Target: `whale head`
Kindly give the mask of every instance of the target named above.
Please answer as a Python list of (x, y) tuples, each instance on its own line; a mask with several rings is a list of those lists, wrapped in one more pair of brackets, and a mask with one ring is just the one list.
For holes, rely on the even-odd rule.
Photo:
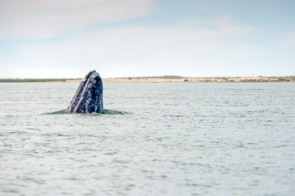
[(99, 74), (94, 70), (88, 73), (84, 78), (80, 84), (75, 94), (70, 103), (70, 106), (66, 109), (65, 113), (69, 114), (72, 113), (95, 113), (102, 114), (103, 112), (103, 85), (102, 80)]

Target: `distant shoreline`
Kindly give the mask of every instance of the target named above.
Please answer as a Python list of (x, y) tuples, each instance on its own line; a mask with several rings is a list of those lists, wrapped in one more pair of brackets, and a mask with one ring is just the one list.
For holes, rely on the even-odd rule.
[[(103, 78), (103, 82), (108, 83), (204, 83), (209, 82), (214, 83), (226, 83), (230, 82), (234, 83), (249, 82), (295, 82), (295, 76), (275, 77), (189, 77), (169, 76), (165, 76), (161, 77), (133, 77), (111, 78)], [(0, 83), (14, 83), (35, 82), (55, 82), (76, 83), (80, 83), (82, 79), (76, 78), (71, 79), (0, 79)]]
[(173, 78), (159, 77), (131, 77), (127, 78), (108, 78), (104, 79), (104, 82), (111, 83), (200, 83), (209, 82), (214, 83), (239, 82), (295, 82), (295, 77), (178, 77)]

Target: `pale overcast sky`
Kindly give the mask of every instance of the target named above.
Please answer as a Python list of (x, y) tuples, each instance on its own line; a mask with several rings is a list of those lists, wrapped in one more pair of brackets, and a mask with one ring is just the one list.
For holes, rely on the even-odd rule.
[(83, 77), (88, 71), (95, 69), (104, 77), (153, 76), (169, 75), (192, 76), (272, 76), (295, 75), (295, 0), (289, 0), (66, 0), (0, 0), (0, 78), (48, 78)]

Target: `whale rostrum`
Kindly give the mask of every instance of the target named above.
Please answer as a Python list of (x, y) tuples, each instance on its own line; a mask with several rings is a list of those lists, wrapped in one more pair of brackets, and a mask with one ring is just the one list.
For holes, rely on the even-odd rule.
[(67, 114), (76, 113), (95, 113), (102, 114), (103, 112), (103, 85), (102, 80), (99, 74), (94, 70), (88, 73), (82, 81), (79, 86), (75, 94), (70, 103), (70, 106), (66, 109), (65, 113)]

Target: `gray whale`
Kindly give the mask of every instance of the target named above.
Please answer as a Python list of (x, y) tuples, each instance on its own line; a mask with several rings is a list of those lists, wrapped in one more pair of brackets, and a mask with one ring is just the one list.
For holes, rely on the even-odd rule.
[(103, 109), (103, 85), (102, 80), (99, 74), (94, 70), (88, 73), (80, 84), (75, 94), (70, 103), (70, 106), (66, 109), (65, 113), (67, 114), (76, 113), (94, 113), (103, 114), (104, 110)]

